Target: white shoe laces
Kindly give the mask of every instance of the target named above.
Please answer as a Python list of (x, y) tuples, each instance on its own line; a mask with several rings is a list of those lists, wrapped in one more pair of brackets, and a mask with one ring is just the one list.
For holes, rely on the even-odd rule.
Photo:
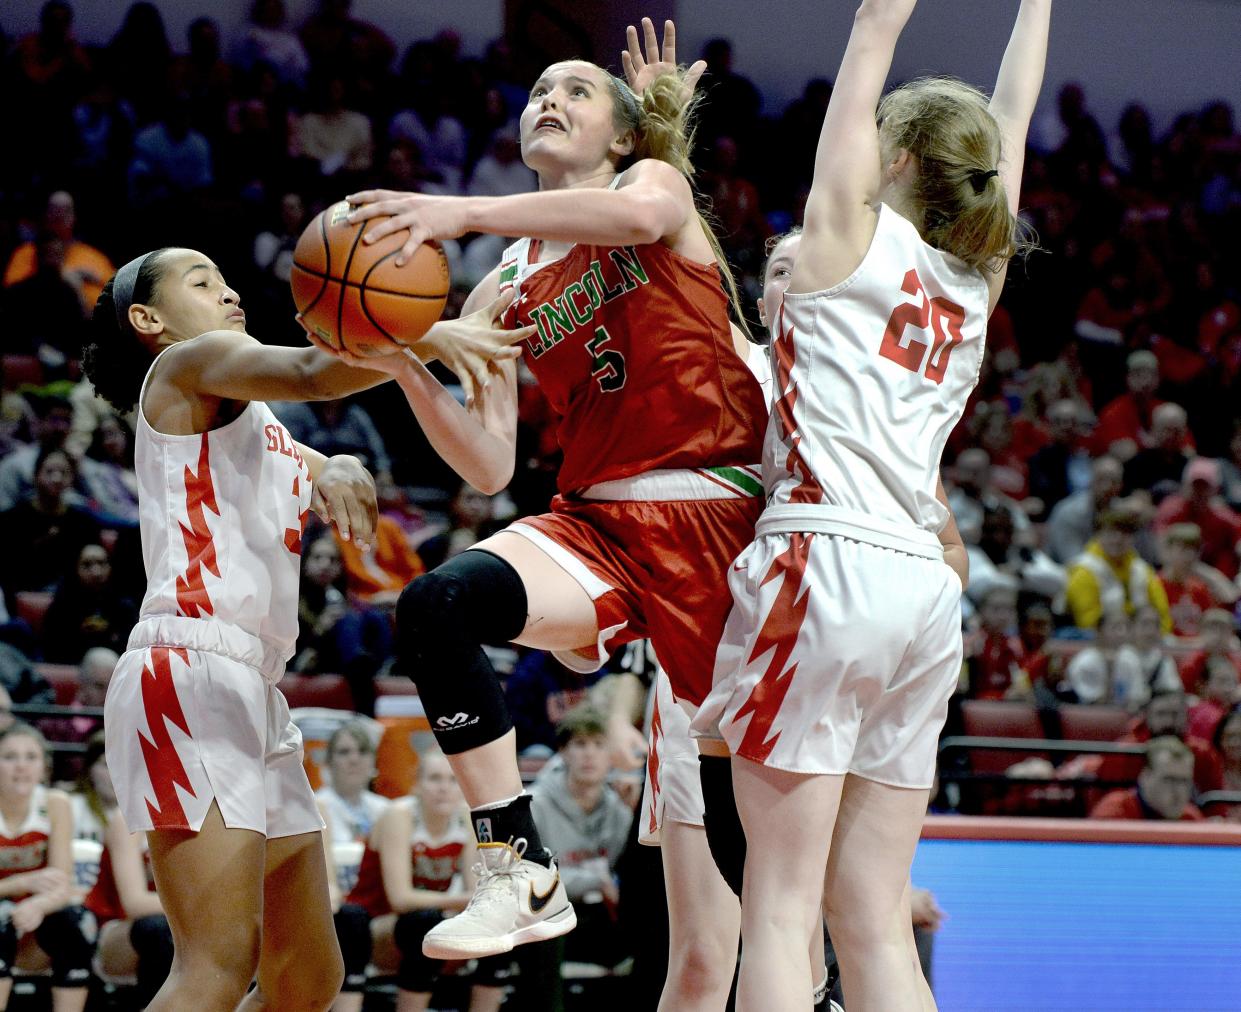
[(520, 865), (527, 848), (526, 838), (519, 838), (497, 849), (497, 855), (493, 862), (485, 858), (473, 865), (474, 874), (479, 878), (477, 888), (466, 909), (471, 912), (481, 913), (484, 908), (498, 905), (511, 894), (513, 876), (520, 872)]

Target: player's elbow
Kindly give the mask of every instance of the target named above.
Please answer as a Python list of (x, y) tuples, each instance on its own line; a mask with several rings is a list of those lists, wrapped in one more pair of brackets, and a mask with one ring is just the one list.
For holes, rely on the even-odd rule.
[(634, 245), (652, 244), (660, 241), (665, 236), (675, 231), (678, 226), (669, 201), (658, 195), (636, 194), (628, 207), (626, 230), (630, 243)]
[(511, 482), (514, 472), (514, 466), (511, 461), (506, 464), (498, 463), (489, 465), (480, 469), (478, 474), (467, 478), (470, 484), (483, 494), (491, 496), (502, 492)]

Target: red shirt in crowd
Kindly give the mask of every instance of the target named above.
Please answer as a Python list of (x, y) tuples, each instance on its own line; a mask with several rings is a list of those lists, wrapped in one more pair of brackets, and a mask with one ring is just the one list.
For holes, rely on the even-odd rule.
[[(1089, 813), (1091, 819), (1157, 820), (1161, 817), (1143, 803), (1138, 794), (1137, 788), (1110, 792), (1099, 801)], [(1201, 821), (1205, 818), (1202, 812), (1192, 803), (1187, 803), (1177, 821)]]
[[(1219, 777), (1219, 761), (1217, 753), (1208, 740), (1193, 736), (1181, 738), (1193, 754), (1195, 759), (1194, 776), (1195, 788), (1200, 791), (1210, 790)], [(1108, 781), (1135, 781), (1143, 763), (1142, 756), (1102, 755), (1096, 757), (1094, 772), (1098, 779)], [(1152, 735), (1143, 718), (1137, 718), (1126, 733), (1115, 741), (1119, 744), (1144, 744), (1150, 740)]]
[[(1180, 674), (1186, 693), (1197, 694), (1205, 677), (1208, 652), (1204, 650), (1198, 650), (1180, 663)], [(1230, 653), (1226, 655), (1241, 674), (1241, 653)]]
[(973, 699), (986, 700), (1004, 699), (1013, 682), (1015, 672), (1022, 668), (1023, 648), (1018, 637), (992, 634), (979, 630), (966, 639), (965, 652), (969, 669), (969, 697)]
[(1092, 434), (1093, 455), (1105, 454), (1113, 443), (1123, 440), (1132, 440), (1139, 449), (1150, 445), (1147, 436), (1151, 428), (1153, 410), (1165, 402), (1153, 397), (1145, 397), (1140, 400), (1131, 393), (1126, 392), (1113, 400), (1100, 411), (1097, 423)]
[(1180, 492), (1166, 496), (1157, 509), (1154, 524), (1156, 531), (1162, 531), (1176, 523), (1195, 523), (1201, 528), (1202, 540), (1201, 559), (1231, 579), (1237, 577), (1240, 561), (1237, 554), (1237, 545), (1241, 538), (1241, 516), (1222, 503), (1212, 502), (1204, 508), (1194, 507)]
[(1219, 723), (1229, 711), (1231, 707), (1211, 699), (1205, 699), (1190, 708), (1188, 718), (1187, 730), (1189, 734), (1208, 740), (1212, 739)]
[(1199, 577), (1192, 574), (1183, 581), (1176, 581), (1165, 568), (1159, 574), (1166, 591), (1173, 621), (1173, 633), (1181, 638), (1199, 635), (1201, 617), (1205, 611), (1217, 605), (1206, 582)]

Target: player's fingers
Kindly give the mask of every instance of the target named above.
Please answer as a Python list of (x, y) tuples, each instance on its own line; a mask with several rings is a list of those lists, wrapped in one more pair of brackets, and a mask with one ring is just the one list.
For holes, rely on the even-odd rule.
[[(633, 25), (629, 25), (626, 30), (627, 54), (635, 69), (640, 70), (643, 65), (641, 50), (637, 29)], [(624, 52), (621, 59), (624, 60)]]
[(381, 201), (397, 198), (403, 195), (398, 191), (379, 188), (373, 188), (346, 195), (346, 202), (359, 208)]
[(503, 331), (500, 336), (500, 340), (510, 349), (516, 349), (520, 355), (520, 343), (533, 337), (538, 328), (535, 324)]
[(656, 63), (660, 61), (659, 50), (659, 43), (652, 20), (648, 17), (643, 17), (642, 23), (645, 45), (645, 59), (648, 64)]
[(416, 227), (411, 225), (409, 237), (402, 247), (400, 252), (395, 260), (395, 264), (398, 268), (404, 266), (414, 255), (418, 249), (429, 237), (426, 229), (420, 226)]
[(502, 293), (486, 308), (493, 326), (499, 326), (504, 313), (512, 303), (515, 297), (516, 292), (515, 288), (511, 288)]
[(339, 534), (344, 541), (351, 541), (351, 530), (349, 520), (349, 513), (342, 492), (334, 486), (324, 491), (323, 496), (332, 521), (335, 525)]
[(700, 59), (690, 66), (685, 75), (684, 80), (685, 86), (691, 94), (696, 87), (700, 79), (707, 68), (707, 63)]
[(637, 77), (633, 61), (628, 51), (623, 49), (620, 56), (623, 70), (627, 84), (633, 89), (636, 87)]
[(675, 65), (676, 61), (676, 50), (675, 27), (672, 20), (666, 20), (664, 26), (662, 53), (662, 61)]
[(312, 496), (309, 509), (313, 512), (326, 524), (331, 524), (332, 520), (331, 511), (326, 499), (322, 493), (320, 487), (316, 484), (313, 489)]
[(348, 515), (352, 538), (357, 545), (364, 548), (370, 544), (377, 521), (377, 513), (373, 489), (368, 489), (365, 483), (359, 482), (354, 486), (349, 488), (343, 498)]
[(464, 402), (467, 409), (474, 407), (476, 392), (476, 383), (473, 375), (468, 367), (464, 367), (458, 375), (458, 379), (462, 387), (464, 398)]

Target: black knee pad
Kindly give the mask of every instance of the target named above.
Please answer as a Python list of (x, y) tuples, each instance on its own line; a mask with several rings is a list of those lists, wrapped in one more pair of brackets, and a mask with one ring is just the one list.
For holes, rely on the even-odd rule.
[(167, 918), (160, 913), (136, 919), (131, 925), (128, 938), (138, 957), (136, 973), (139, 1008), (150, 1002), (170, 973), (174, 955), (174, 944)]
[(15, 905), (11, 900), (0, 901), (0, 979), (12, 978), (18, 938), (16, 929), (10, 921), (12, 910)]
[(731, 761), (728, 757), (699, 755), (700, 773), (704, 802), (704, 827), (712, 856), (723, 878), (735, 894), (740, 898), (742, 891), (747, 844), (736, 804), (731, 773)]
[(422, 954), (422, 941), (426, 934), (442, 920), (441, 911), (434, 909), (409, 911), (399, 916), (394, 926), (393, 940), (400, 954), (397, 982), (399, 988), (413, 992), (424, 993), (432, 991), (443, 964)]
[(480, 958), (470, 979), (473, 985), (488, 987), (504, 987), (515, 977), (514, 957), (510, 952), (500, 955)]
[(50, 958), (52, 966), (52, 982), (54, 987), (73, 988), (88, 986), (91, 975), (91, 962), (98, 934), (97, 923), (94, 915), (81, 906), (70, 906), (47, 915), (35, 932), (37, 943)]
[(527, 618), (527, 597), (520, 577), (509, 563), (485, 551), (471, 549), (410, 583), (401, 594), (397, 608), (397, 643), (402, 663), (416, 683), (427, 717), (444, 753), (455, 754), (490, 743), (509, 731), (511, 724), (500, 683), (481, 645), (507, 643), (522, 632)]
[(366, 969), (371, 959), (373, 944), (370, 928), (370, 915), (363, 907), (353, 904), (343, 904), (334, 916), (334, 923), (344, 965), (345, 975), (342, 991), (358, 993), (364, 990), (366, 982)]

